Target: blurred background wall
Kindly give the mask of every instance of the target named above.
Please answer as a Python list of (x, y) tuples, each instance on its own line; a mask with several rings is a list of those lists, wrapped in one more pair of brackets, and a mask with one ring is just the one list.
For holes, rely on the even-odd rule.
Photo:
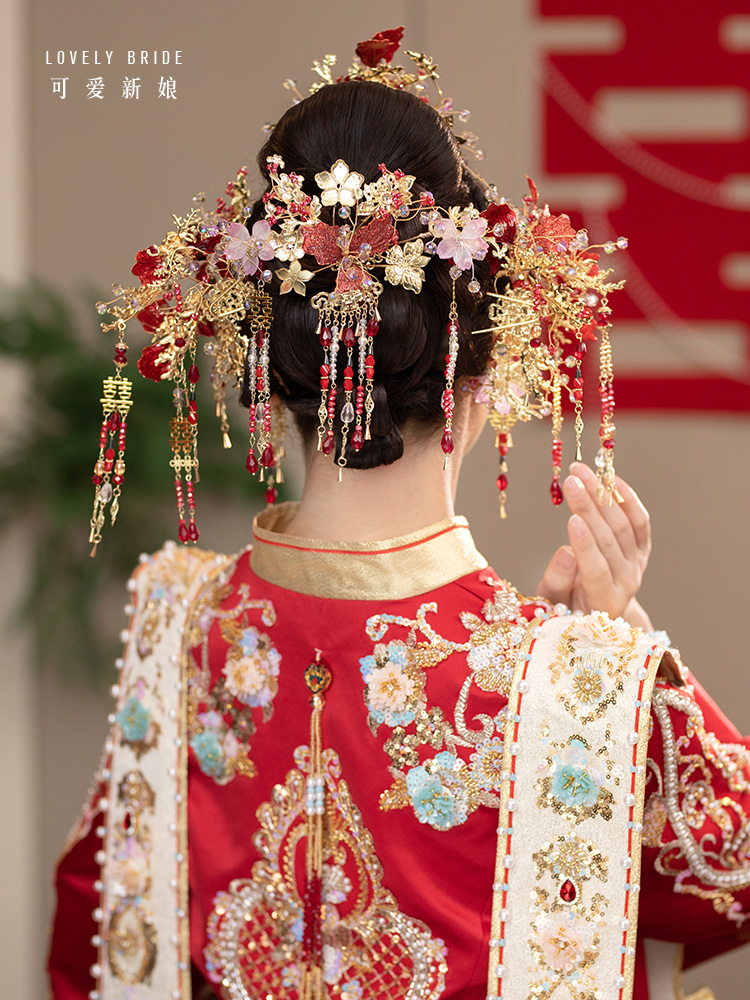
[[(138, 0), (4, 0), (0, 8), (1, 174), (5, 219), (0, 247), (3, 280), (12, 288), (31, 275), (65, 292), (80, 318), (81, 337), (94, 336), (96, 317), (81, 302), (105, 297), (113, 280), (127, 284), (134, 253), (160, 236), (201, 190), (212, 200), (241, 163), (251, 164), (262, 139), (261, 126), (281, 116), (290, 98), (280, 82), (291, 74), (306, 91), (312, 60), (334, 51), (344, 69), (357, 42), (388, 26), (406, 25), (405, 45), (431, 54), (439, 65), (444, 89), (459, 108), (468, 107), (486, 157), (478, 169), (514, 201), (524, 194), (524, 172), (533, 176), (545, 197), (598, 237), (631, 236), (631, 253), (616, 267), (631, 280), (631, 294), (613, 296), (622, 331), (614, 339), (619, 398), (617, 469), (634, 485), (653, 514), (654, 554), (641, 597), (656, 624), (668, 630), (710, 691), (744, 731), (750, 731), (750, 693), (744, 624), (750, 537), (747, 524), (750, 428), (748, 214), (748, 63), (750, 19), (722, 0), (693, 15), (674, 0), (661, 4), (471, 0), (382, 0), (378, 3), (220, 0), (210, 3)], [(28, 632), (13, 621), (28, 569), (34, 526), (27, 518), (0, 536), (4, 648), (0, 850), (3, 995), (39, 1000), (46, 994), (42, 970), (50, 908), (49, 874), (96, 764), (111, 702), (89, 684), (33, 667)], [(477, 541), (500, 574), (532, 592), (553, 549), (565, 539), (565, 515), (549, 504), (549, 429), (529, 425), (518, 430), (510, 460), (509, 519), (498, 521), (495, 492), (496, 460), (489, 432), (471, 458), (457, 506), (471, 519)], [(248, 542), (252, 505), (223, 504), (202, 512), (202, 544), (234, 550)], [(750, 958), (738, 953), (690, 975), (691, 988), (708, 979), (720, 1000), (746, 997)], [(28, 414), (24, 366), (8, 364), (0, 370), (0, 434), (12, 434)], [(591, 413), (585, 456), (591, 461), (596, 445), (596, 415)], [(140, 79), (138, 99), (123, 98), (124, 77)], [(114, 608), (107, 621), (114, 635), (125, 621)], [(175, 96), (159, 95), (159, 81), (172, 77)], [(167, 468), (153, 492), (169, 495)], [(97, 414), (91, 413), (91, 456), (95, 453)], [(87, 532), (88, 509), (80, 509), (81, 533)], [(690, 46), (701, 44), (703, 59), (694, 59)], [(104, 81), (94, 97), (87, 81)]]

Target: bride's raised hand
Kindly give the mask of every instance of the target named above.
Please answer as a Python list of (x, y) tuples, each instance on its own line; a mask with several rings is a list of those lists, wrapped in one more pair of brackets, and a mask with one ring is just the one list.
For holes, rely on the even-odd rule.
[(589, 467), (581, 463), (573, 463), (563, 486), (563, 493), (571, 513), (568, 523), (569, 546), (562, 546), (553, 556), (539, 585), (538, 592), (554, 602), (562, 601), (573, 609), (585, 612), (604, 611), (613, 617), (623, 616), (633, 624), (650, 629), (648, 617), (635, 600), (650, 554), (651, 542), (649, 515), (634, 490), (618, 476), (617, 486), (623, 500), (609, 504), (606, 497), (600, 505), (597, 499), (598, 478)]

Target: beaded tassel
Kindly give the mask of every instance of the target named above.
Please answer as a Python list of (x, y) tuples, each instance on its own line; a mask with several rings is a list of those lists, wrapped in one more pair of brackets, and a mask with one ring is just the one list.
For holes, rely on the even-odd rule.
[(448, 329), (449, 333), (449, 343), (445, 369), (446, 387), (443, 393), (441, 404), (445, 417), (445, 429), (440, 444), (445, 455), (444, 469), (449, 469), (449, 457), (454, 449), (454, 444), (452, 430), (452, 419), (454, 408), (454, 397), (453, 388), (456, 362), (458, 351), (458, 317), (455, 296), (455, 281), (454, 279), (453, 292), (453, 297), (450, 309)]
[(507, 488), (508, 484), (507, 475), (508, 468), (507, 463), (507, 456), (508, 450), (512, 445), (512, 438), (509, 432), (503, 431), (496, 434), (496, 445), (500, 459), (499, 473), (496, 483), (499, 493), (500, 518), (504, 520), (507, 516), (505, 505), (507, 500)]
[(132, 383), (121, 374), (127, 363), (127, 345), (124, 341), (125, 324), (121, 322), (118, 326), (119, 337), (114, 359), (116, 372), (114, 377), (104, 379), (101, 399), (103, 414), (99, 440), (99, 452), (92, 477), (95, 488), (94, 508), (90, 524), (89, 540), (93, 545), (91, 556), (95, 556), (105, 518), (106, 505), (110, 503), (110, 521), (114, 526), (119, 510), (119, 499), (125, 471), (126, 419), (132, 404)]
[(573, 385), (570, 395), (571, 401), (574, 405), (575, 415), (574, 423), (576, 446), (576, 461), (582, 461), (581, 440), (584, 425), (582, 413), (583, 407), (583, 390), (584, 384), (581, 365), (586, 349), (579, 331), (577, 346), (572, 356), (575, 362), (575, 371)]
[(562, 469), (562, 441), (560, 437), (562, 422), (561, 389), (560, 372), (555, 367), (552, 388), (552, 414), (551, 418), (553, 439), (552, 444), (552, 465), (553, 473), (550, 493), (552, 501), (555, 506), (561, 505), (563, 501), (562, 489), (560, 485), (560, 477)]
[(304, 672), (305, 683), (311, 692), (310, 759), (306, 791), (306, 861), (304, 903), (303, 955), (305, 966), (302, 994), (304, 1000), (322, 1000), (324, 995), (323, 972), (323, 921), (322, 880), (325, 851), (325, 780), (322, 756), (321, 718), (324, 705), (324, 693), (330, 685), (331, 678), (330, 671), (321, 659), (321, 651), (316, 648), (315, 659)]
[(270, 329), (272, 313), (272, 299), (264, 290), (262, 281), (252, 296), (249, 307), (250, 323), (250, 336), (247, 359), (251, 394), (249, 409), (249, 443), (246, 467), (251, 474), (258, 474), (262, 482), (267, 471), (278, 465), (271, 439), (271, 400), (269, 374)]
[(611, 345), (607, 327), (601, 331), (599, 389), (601, 404), (601, 420), (599, 434), (601, 446), (595, 460), (599, 482), (598, 495), (601, 502), (604, 491), (608, 491), (610, 504), (615, 500), (620, 503), (623, 499), (616, 487), (614, 466), (615, 426), (613, 421), (614, 405), (613, 374)]

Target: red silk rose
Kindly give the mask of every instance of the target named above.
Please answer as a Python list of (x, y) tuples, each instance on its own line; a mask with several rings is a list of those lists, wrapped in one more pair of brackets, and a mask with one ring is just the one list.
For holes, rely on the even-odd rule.
[(403, 37), (404, 27), (395, 28), (376, 33), (371, 39), (357, 43), (356, 54), (362, 63), (369, 67), (374, 68), (383, 60), (389, 64), (395, 54)]
[[(515, 241), (517, 230), (517, 219), (515, 211), (507, 204), (491, 203), (480, 215), (487, 220), (487, 234), (495, 237), (500, 244), (511, 244)], [(490, 274), (494, 276), (500, 268), (500, 260), (490, 246), (489, 258)]]
[(162, 260), (158, 253), (158, 248), (152, 245), (146, 249), (138, 252), (136, 255), (136, 262), (131, 269), (131, 273), (138, 277), (142, 285), (152, 284), (158, 281), (160, 277), (158, 273), (162, 267)]
[(157, 382), (161, 381), (169, 366), (169, 360), (159, 361), (159, 358), (165, 349), (165, 345), (161, 344), (156, 344), (145, 347), (140, 358), (137, 363), (138, 370), (142, 376)]

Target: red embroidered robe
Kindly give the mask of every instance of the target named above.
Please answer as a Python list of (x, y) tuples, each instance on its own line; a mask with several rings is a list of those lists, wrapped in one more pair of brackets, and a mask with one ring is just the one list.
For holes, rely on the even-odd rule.
[[(114, 728), (137, 762), (170, 760), (169, 699), (138, 667), (159, 649), (160, 633), (178, 623), (185, 653), (155, 664), (156, 677), (172, 673), (184, 687), (187, 783), (170, 768), (179, 815), (187, 816), (187, 856), (173, 869), (150, 857), (155, 791), (138, 766), (124, 772), (109, 800), (118, 808), (118, 830), (106, 834), (107, 763), (57, 871), (58, 905), (49, 960), (54, 1000), (77, 1000), (110, 993), (98, 983), (104, 976), (123, 985), (122, 997), (143, 998), (170, 945), (157, 939), (148, 911), (159, 880), (169, 880), (179, 915), (173, 946), (188, 927), (193, 979), (228, 997), (296, 998), (302, 995), (307, 903), (302, 889), (311, 708), (304, 672), (319, 651), (332, 676), (321, 718), (322, 760), (330, 795), (327, 807), (328, 843), (323, 861), (322, 995), (350, 1000), (400, 997), (473, 1000), (485, 997), (507, 682), (530, 618), (553, 611), (543, 602), (521, 598), (485, 565), (461, 517), (390, 542), (350, 546), (297, 540), (272, 530), (287, 515), (283, 507), (260, 517), (253, 549), (232, 560), (169, 546), (142, 569), (131, 589), (139, 591)], [(634, 1000), (651, 1000), (646, 958), (671, 962), (673, 948), (644, 946), (645, 939), (684, 943), (687, 966), (739, 944), (750, 905), (750, 756), (739, 735), (691, 676), (684, 688), (657, 682), (649, 747)], [(597, 772), (595, 754), (582, 740), (540, 762), (538, 793), (553, 810), (575, 805), (572, 794), (602, 810), (623, 775)], [(574, 985), (592, 944), (551, 944), (541, 936), (537, 949), (540, 983)], [(601, 669), (583, 666), (573, 679), (581, 705), (597, 705), (609, 688)], [(102, 913), (102, 835), (109, 836), (107, 879), (111, 911)], [(190, 973), (183, 954), (176, 996), (188, 997)], [(180, 871), (189, 876), (189, 914), (180, 904)], [(538, 997), (567, 995), (541, 985)], [(187, 578), (199, 581), (188, 598)]]

